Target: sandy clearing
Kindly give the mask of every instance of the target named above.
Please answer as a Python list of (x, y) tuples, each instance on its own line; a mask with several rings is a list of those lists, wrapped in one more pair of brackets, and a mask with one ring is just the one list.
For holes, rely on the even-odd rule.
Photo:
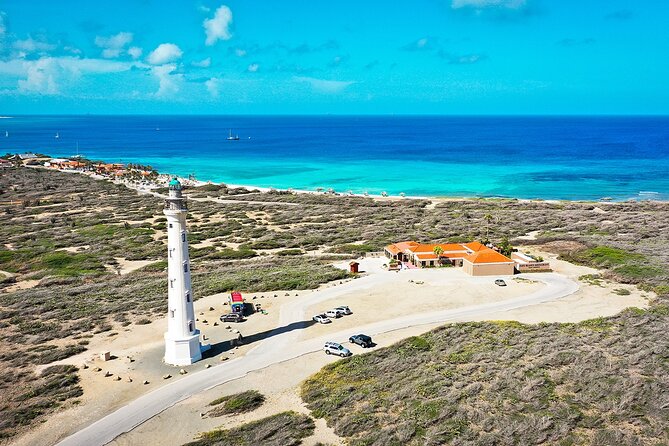
[(152, 263), (156, 263), (156, 260), (141, 260), (133, 261), (120, 257), (115, 258), (118, 264), (118, 268), (113, 268), (121, 274), (119, 275), (124, 275), (139, 269)]
[(67, 247), (56, 249), (56, 251), (64, 251), (72, 253), (78, 253), (86, 250), (90, 248), (90, 245), (82, 245), (80, 246), (75, 246)]
[[(506, 300), (535, 292), (545, 285), (537, 282), (516, 282), (512, 280), (506, 280), (508, 286), (500, 287), (494, 284), (495, 277), (475, 278), (467, 275), (459, 268), (442, 268), (440, 269), (404, 270), (398, 273), (382, 270), (376, 273), (385, 275), (385, 282), (366, 289), (355, 289), (344, 294), (309, 307), (306, 312), (309, 316), (320, 313), (340, 305), (348, 305), (355, 314), (333, 320), (331, 324), (317, 324), (301, 334), (300, 339), (322, 335), (348, 328), (398, 317), (408, 314), (418, 314)], [(373, 265), (376, 269), (386, 259), (362, 259), (361, 265)]]

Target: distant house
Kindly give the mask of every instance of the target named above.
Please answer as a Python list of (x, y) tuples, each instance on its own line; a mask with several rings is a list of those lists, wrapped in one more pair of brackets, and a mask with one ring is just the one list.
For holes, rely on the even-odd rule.
[(36, 154), (32, 153), (24, 153), (22, 154), (18, 154), (19, 159), (22, 160), (26, 160), (38, 158), (38, 157)]
[(108, 175), (121, 176), (126, 173), (126, 165), (119, 163), (98, 163), (92, 166), (97, 173), (104, 175)]
[(0, 158), (0, 168), (7, 168), (12, 167), (13, 163), (11, 161), (4, 159)]
[(412, 241), (405, 241), (386, 246), (384, 250), (386, 257), (402, 262), (406, 262), (420, 268), (447, 265), (462, 267), (465, 272), (473, 276), (498, 275), (512, 275), (516, 264), (513, 260), (490, 248), (478, 242), (462, 243), (428, 244), (422, 244)]
[(44, 166), (57, 169), (71, 169), (80, 170), (85, 168), (86, 164), (82, 162), (76, 160), (62, 159), (58, 158), (54, 158), (44, 163)]

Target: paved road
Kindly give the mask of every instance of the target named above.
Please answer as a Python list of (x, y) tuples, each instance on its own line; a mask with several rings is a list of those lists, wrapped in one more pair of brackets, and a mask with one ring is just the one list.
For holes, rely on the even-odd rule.
[[(372, 336), (408, 327), (482, 317), (488, 314), (520, 308), (562, 298), (578, 290), (578, 285), (566, 277), (551, 273), (532, 274), (532, 279), (542, 281), (547, 285), (540, 290), (519, 298), (456, 309), (404, 316), (399, 318), (368, 324), (318, 338), (296, 342), (299, 332), (294, 330), (283, 332), (279, 330), (244, 356), (184, 377), (144, 395), (61, 441), (60, 446), (86, 446), (105, 445), (120, 435), (131, 430), (177, 403), (203, 391), (244, 376), (250, 372), (312, 352), (320, 350), (325, 340), (345, 341), (352, 332), (364, 332)], [(305, 309), (309, 306), (355, 290), (360, 290), (374, 286), (384, 280), (382, 274), (372, 274), (336, 287), (325, 289), (290, 302), (281, 307), (279, 327), (305, 320)]]

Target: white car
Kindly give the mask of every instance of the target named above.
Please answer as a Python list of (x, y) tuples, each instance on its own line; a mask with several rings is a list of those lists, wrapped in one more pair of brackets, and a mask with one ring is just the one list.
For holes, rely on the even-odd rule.
[(332, 321), (325, 315), (327, 314), (320, 314), (313, 316), (313, 318), (312, 319), (316, 322), (323, 324), (331, 323)]
[(345, 315), (349, 315), (353, 313), (352, 312), (348, 306), (339, 306), (334, 309), (336, 311), (338, 311)]
[(326, 342), (324, 346), (324, 350), (326, 354), (334, 354), (343, 357), (351, 356), (352, 352), (340, 344), (335, 342)]
[(339, 318), (343, 316), (343, 312), (332, 309), (334, 310), (329, 310), (325, 312), (325, 315), (330, 318)]

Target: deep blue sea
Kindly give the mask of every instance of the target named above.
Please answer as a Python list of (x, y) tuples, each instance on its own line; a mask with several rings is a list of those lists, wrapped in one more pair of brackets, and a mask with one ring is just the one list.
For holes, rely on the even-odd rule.
[[(588, 200), (610, 197), (615, 200), (638, 199), (669, 200), (669, 117), (454, 117), (432, 116), (17, 116), (0, 120), (0, 152), (39, 152), (61, 157), (76, 155), (78, 143), (79, 153), (89, 158), (116, 162), (149, 164), (161, 171), (185, 176), (192, 173), (201, 180), (268, 187), (301, 189), (332, 188), (339, 192), (405, 194), (415, 196), (501, 197)], [(241, 139), (226, 141), (230, 131)]]

